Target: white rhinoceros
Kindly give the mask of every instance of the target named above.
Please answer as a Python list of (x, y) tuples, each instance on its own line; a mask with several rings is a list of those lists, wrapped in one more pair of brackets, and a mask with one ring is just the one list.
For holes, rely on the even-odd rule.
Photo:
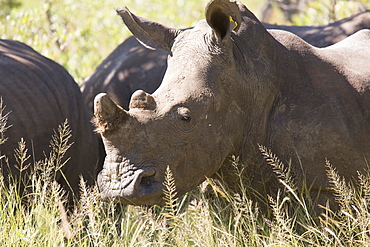
[(154, 21), (134, 15), (126, 8), (116, 10), (138, 40), (149, 47), (166, 50), (169, 54), (167, 70), (160, 86), (152, 95), (140, 90), (132, 95), (128, 111), (118, 106), (104, 92), (95, 97), (95, 117), (97, 128), (101, 134), (107, 154), (103, 168), (98, 177), (98, 182), (103, 198), (110, 198), (124, 203), (141, 204), (155, 204), (162, 203), (164, 174), (168, 166), (172, 170), (179, 195), (186, 193), (217, 172), (226, 173), (225, 180), (232, 188), (238, 180), (226, 174), (233, 169), (229, 161), (231, 156), (239, 156), (251, 177), (252, 185), (258, 190), (264, 186), (274, 191), (272, 170), (263, 160), (258, 150), (258, 143), (266, 146), (285, 162), (292, 160), (292, 171), (300, 178), (304, 178), (316, 190), (326, 190), (328, 183), (324, 159), (330, 160), (340, 174), (349, 179), (365, 168), (365, 160), (370, 153), (370, 30), (363, 30), (336, 44), (326, 48), (316, 48), (290, 32), (278, 30), (267, 30), (255, 16), (241, 3), (227, 0), (212, 0), (206, 8), (206, 19), (199, 22), (194, 28), (185, 31), (168, 27)]

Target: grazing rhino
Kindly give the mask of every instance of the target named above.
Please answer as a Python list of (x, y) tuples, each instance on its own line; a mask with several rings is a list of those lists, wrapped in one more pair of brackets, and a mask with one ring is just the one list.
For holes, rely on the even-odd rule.
[(147, 46), (156, 49), (165, 49), (169, 54), (168, 67), (160, 87), (151, 95), (139, 89), (132, 96), (128, 111), (116, 105), (106, 93), (95, 96), (94, 109), (96, 126), (102, 137), (107, 155), (97, 180), (103, 198), (134, 204), (163, 204), (163, 183), (167, 166), (172, 170), (179, 196), (186, 193), (217, 172), (225, 173), (225, 181), (232, 189), (239, 179), (232, 178), (230, 157), (238, 156), (252, 180), (252, 186), (258, 190), (265, 186), (274, 191), (274, 177), (271, 167), (265, 164), (257, 144), (268, 146), (283, 162), (292, 161), (292, 170), (298, 179), (305, 179), (315, 190), (326, 189), (328, 185), (325, 163), (326, 158), (335, 166), (340, 174), (349, 179), (365, 168), (365, 160), (370, 155), (370, 98), (370, 30), (362, 30), (343, 41), (326, 48), (316, 48), (289, 32), (278, 30), (266, 30), (256, 17), (241, 3), (227, 0), (213, 0), (206, 7), (206, 20), (202, 20), (192, 29), (182, 31), (133, 14), (127, 8), (117, 9), (124, 22), (138, 40)]
[[(158, 88), (162, 80), (167, 67), (167, 60), (168, 52), (164, 50), (152, 50), (147, 48), (142, 45), (133, 37), (129, 37), (112, 52), (96, 69), (84, 82), (81, 88), (84, 101), (91, 113), (93, 112), (93, 104), (94, 98), (99, 92), (107, 92), (115, 103), (128, 110), (129, 101), (132, 93), (139, 89), (152, 93)], [(348, 18), (323, 26), (284, 26), (262, 23), (267, 29), (279, 29), (289, 31), (299, 36), (309, 43), (317, 47), (325, 47), (336, 43), (362, 29), (370, 29), (370, 11), (366, 11), (352, 16)]]
[[(51, 137), (61, 124), (67, 119), (70, 127), (72, 136), (69, 141), (73, 144), (66, 154), (65, 159), (70, 158), (62, 170), (69, 183), (67, 186), (63, 177), (58, 173), (57, 181), (78, 192), (79, 176), (83, 175), (91, 185), (96, 177), (98, 157), (98, 138), (94, 135), (92, 126), (78, 86), (66, 70), (60, 65), (41, 55), (25, 44), (10, 40), (0, 40), (0, 96), (6, 106), (3, 113), (9, 112), (7, 123), (9, 127), (3, 134), (8, 138), (6, 142), (0, 146), (0, 153), (8, 158), (10, 170), (9, 172), (5, 159), (1, 159), (1, 169), (6, 180), (10, 171), (15, 176), (19, 176), (19, 171), (16, 167), (16, 162), (14, 158), (14, 151), (18, 146), (18, 142), (23, 138), (27, 145), (28, 153), (31, 157), (25, 162), (31, 164), (49, 155)], [(23, 171), (24, 176), (28, 171)]]

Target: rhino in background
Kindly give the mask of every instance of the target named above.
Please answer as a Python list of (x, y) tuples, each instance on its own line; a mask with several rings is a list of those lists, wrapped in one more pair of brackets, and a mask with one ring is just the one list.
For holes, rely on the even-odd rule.
[(307, 42), (316, 47), (326, 47), (334, 44), (346, 38), (360, 30), (365, 29), (370, 29), (370, 10), (360, 13), (356, 14), (348, 18), (343, 19), (339, 21), (334, 22), (327, 25), (315, 26), (292, 26), (276, 25), (265, 23), (263, 23), (266, 29), (276, 29), (288, 31), (293, 33), (305, 40)]
[[(137, 41), (134, 37), (130, 37), (118, 46), (96, 69), (84, 82), (81, 86), (81, 89), (84, 101), (91, 113), (93, 112), (93, 102), (94, 98), (99, 92), (107, 92), (113, 100), (124, 109), (128, 109), (129, 100), (134, 91), (141, 89), (151, 94), (158, 88), (162, 80), (167, 67), (167, 60), (168, 52), (164, 50), (153, 50), (146, 48)], [(299, 36), (306, 41), (316, 47), (325, 47), (338, 42), (360, 30), (370, 28), (370, 11), (367, 11), (327, 25), (319, 26), (284, 26), (262, 23), (267, 29), (279, 29), (289, 31)]]
[(18, 146), (18, 142), (23, 138), (26, 142), (30, 157), (26, 163), (33, 163), (49, 155), (51, 136), (66, 119), (72, 131), (70, 142), (74, 144), (66, 154), (65, 159), (71, 158), (62, 169), (68, 181), (68, 186), (60, 173), (56, 180), (68, 189), (70, 184), (73, 191), (78, 195), (79, 185), (79, 176), (82, 175), (87, 180), (88, 184), (93, 184), (96, 178), (96, 172), (98, 168), (98, 138), (93, 132), (93, 127), (91, 123), (78, 86), (66, 70), (60, 65), (41, 55), (25, 44), (10, 40), (0, 40), (0, 96), (6, 106), (4, 113), (9, 112), (8, 119), (8, 128), (4, 134), (8, 139), (4, 144), (0, 145), (0, 153), (8, 158), (11, 171), (7, 169), (6, 159), (1, 159), (1, 169), (6, 181), (10, 171), (13, 175), (18, 176), (19, 172), (15, 166), (14, 151)]
[(135, 91), (139, 89), (143, 89), (148, 92), (154, 92), (160, 84), (167, 67), (167, 60), (168, 52), (164, 50), (152, 50), (145, 47), (138, 42), (135, 37), (130, 37), (117, 47), (96, 69), (81, 85), (81, 90), (84, 101), (92, 115), (93, 112), (93, 102), (94, 98), (98, 93), (103, 92), (109, 93), (116, 103), (127, 109), (131, 95)]
[(230, 172), (233, 168), (229, 161), (232, 156), (239, 157), (252, 181), (252, 186), (257, 190), (264, 188), (275, 189), (272, 169), (264, 162), (256, 144), (260, 144), (269, 148), (285, 163), (292, 159), (292, 172), (312, 186), (312, 190), (326, 190), (328, 186), (325, 163), (325, 159), (329, 160), (346, 179), (351, 179), (366, 167), (365, 162), (370, 153), (370, 48), (370, 30), (363, 30), (336, 44), (326, 48), (315, 48), (294, 34), (280, 30), (266, 30), (256, 17), (241, 3), (227, 0), (212, 0), (206, 8), (206, 20), (202, 20), (192, 29), (182, 31), (133, 14), (126, 8), (116, 10), (133, 34), (149, 47), (166, 49), (169, 54), (167, 71), (159, 88), (152, 95), (138, 89), (132, 96), (128, 111), (116, 105), (107, 94), (102, 93), (96, 96), (94, 105), (96, 126), (102, 137), (107, 155), (103, 167), (98, 176), (98, 185), (104, 198), (132, 204), (157, 204), (163, 202), (163, 183), (167, 166), (171, 169), (176, 183), (178, 195), (186, 193), (217, 172), (225, 174), (225, 181), (232, 189), (237, 182)]

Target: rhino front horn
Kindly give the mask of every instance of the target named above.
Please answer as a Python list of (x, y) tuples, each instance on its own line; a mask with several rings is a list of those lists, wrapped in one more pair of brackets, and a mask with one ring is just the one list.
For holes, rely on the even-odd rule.
[(153, 97), (149, 94), (142, 90), (136, 90), (132, 95), (129, 106), (130, 109), (138, 108), (148, 110), (154, 110), (156, 107), (156, 103)]
[(105, 93), (100, 93), (95, 97), (94, 102), (94, 121), (98, 132), (102, 134), (106, 133), (106, 132), (114, 129), (125, 122), (129, 118), (129, 114), (123, 109), (114, 103), (109, 96)]

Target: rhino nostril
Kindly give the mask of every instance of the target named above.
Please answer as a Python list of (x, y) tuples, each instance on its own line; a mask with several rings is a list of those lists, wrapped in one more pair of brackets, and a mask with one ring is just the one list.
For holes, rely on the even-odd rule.
[(141, 173), (142, 178), (147, 177), (154, 176), (155, 174), (155, 169), (151, 168), (149, 168), (145, 170)]
[(141, 186), (141, 188), (149, 188), (151, 185), (152, 181), (153, 180), (149, 178), (152, 176), (147, 176), (149, 177), (143, 177), (140, 184)]
[(152, 186), (153, 180), (152, 178), (155, 174), (155, 169), (151, 168), (147, 168), (147, 169), (141, 171), (135, 184), (135, 191), (140, 193), (141, 194), (146, 194), (152, 190), (151, 188)]

